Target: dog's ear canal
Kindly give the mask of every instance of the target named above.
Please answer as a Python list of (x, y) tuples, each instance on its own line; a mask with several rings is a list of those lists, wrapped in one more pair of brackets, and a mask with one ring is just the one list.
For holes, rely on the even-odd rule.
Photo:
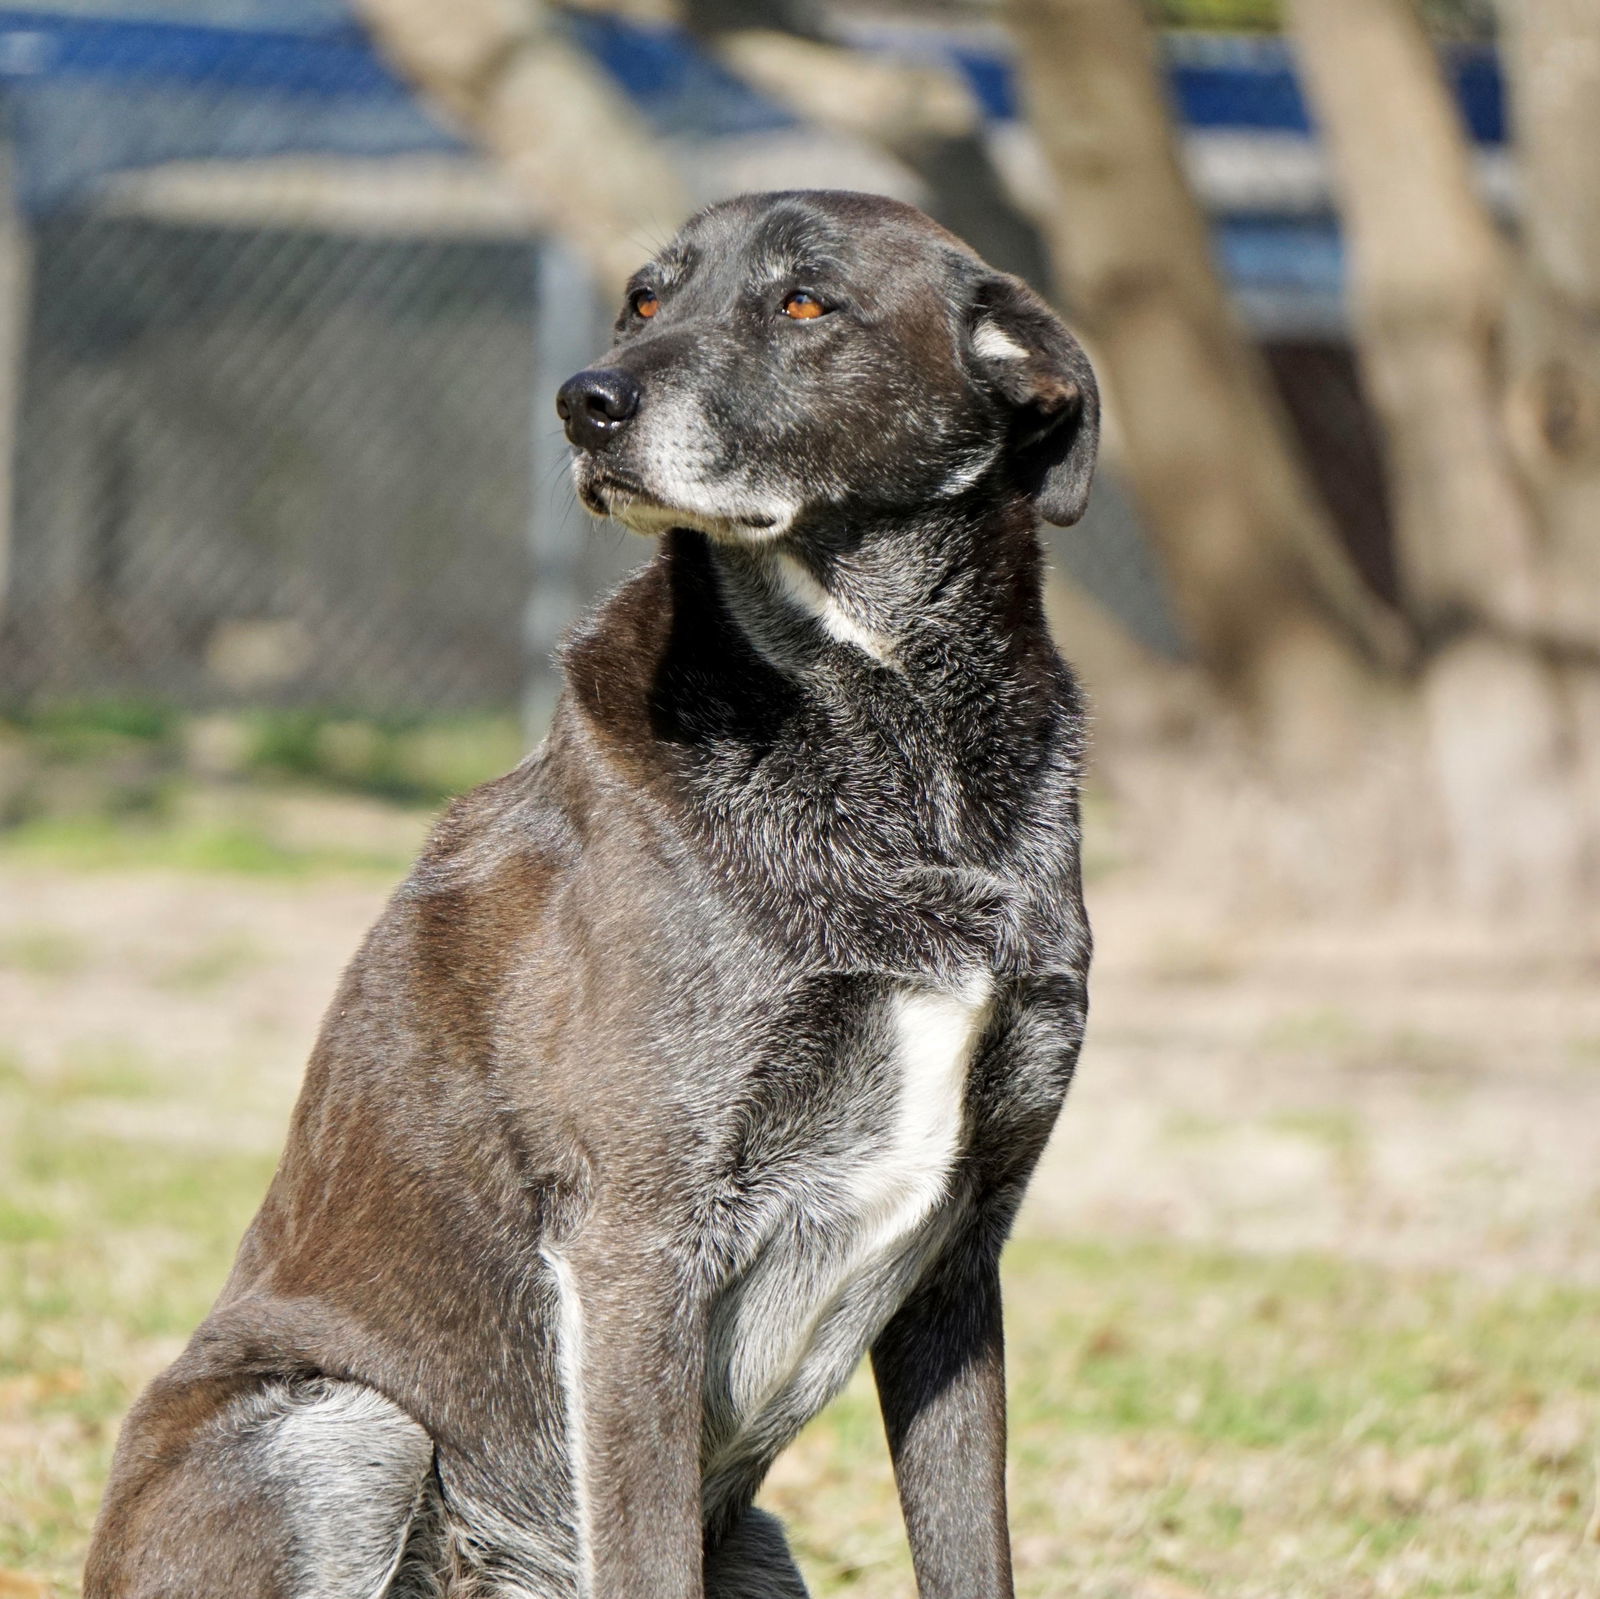
[(1011, 461), (1021, 483), (1034, 496), (1041, 517), (1055, 525), (1068, 526), (1080, 520), (1086, 507), (1098, 447), (1100, 402), (1093, 373), (1083, 349), (1045, 302), (1020, 279), (996, 273), (978, 283), (967, 325), (971, 360), (992, 389), (1013, 407)]

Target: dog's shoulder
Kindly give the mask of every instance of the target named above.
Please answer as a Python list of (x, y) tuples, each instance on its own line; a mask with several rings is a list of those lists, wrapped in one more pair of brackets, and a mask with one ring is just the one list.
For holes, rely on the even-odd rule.
[(410, 873), (396, 889), (346, 971), (323, 1033), (325, 1044), (337, 1036), (350, 1043), (356, 1033), (386, 1038), (397, 1028), (417, 1035), (468, 1041), (489, 1025), (491, 999), (516, 969), (530, 941), (538, 938), (549, 908), (582, 855), (583, 841), (571, 798), (563, 793), (560, 761), (552, 763), (548, 744), (507, 774), (475, 788), (451, 803), (436, 823)]

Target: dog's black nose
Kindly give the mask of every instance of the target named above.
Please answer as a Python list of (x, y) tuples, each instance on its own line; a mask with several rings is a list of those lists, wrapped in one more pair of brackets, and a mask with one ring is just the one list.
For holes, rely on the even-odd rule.
[(591, 452), (603, 447), (637, 412), (641, 396), (640, 386), (632, 376), (620, 370), (597, 369), (583, 371), (568, 380), (559, 391), (556, 407), (570, 442)]

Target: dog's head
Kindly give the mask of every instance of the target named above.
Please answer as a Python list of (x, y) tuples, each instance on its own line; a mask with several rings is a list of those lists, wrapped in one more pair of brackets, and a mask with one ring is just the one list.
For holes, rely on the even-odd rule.
[(1046, 520), (1067, 526), (1084, 511), (1097, 446), (1099, 397), (1083, 350), (1043, 301), (1018, 279), (994, 271), (950, 233), (910, 206), (869, 194), (800, 191), (739, 197), (700, 212), (630, 283), (609, 354), (562, 386), (557, 406), (575, 450), (574, 475), (584, 505), (644, 533), (694, 526), (719, 539), (749, 543), (781, 539), (819, 515), (907, 513), (991, 484), (997, 494), (1030, 496)]

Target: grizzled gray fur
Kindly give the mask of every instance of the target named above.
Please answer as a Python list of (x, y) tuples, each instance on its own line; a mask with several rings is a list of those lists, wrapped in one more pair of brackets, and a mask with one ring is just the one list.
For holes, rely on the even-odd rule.
[(999, 1251), (1067, 1088), (1083, 1030), (1089, 946), (1078, 869), (1079, 700), (1044, 625), (1036, 515), (1065, 525), (1082, 514), (1097, 442), (1097, 392), (1081, 349), (1039, 299), (908, 206), (860, 194), (747, 196), (703, 211), (632, 283), (611, 351), (560, 394), (583, 501), (660, 541), (657, 556), (576, 631), (565, 651), (566, 689), (547, 742), (515, 771), (454, 804), (345, 976), (318, 1040), (279, 1169), (215, 1309), (126, 1422), (87, 1570), (86, 1599), (802, 1599), (805, 1590), (777, 1522), (752, 1504), (772, 1460), (870, 1353), (923, 1599), (1009, 1596)]

